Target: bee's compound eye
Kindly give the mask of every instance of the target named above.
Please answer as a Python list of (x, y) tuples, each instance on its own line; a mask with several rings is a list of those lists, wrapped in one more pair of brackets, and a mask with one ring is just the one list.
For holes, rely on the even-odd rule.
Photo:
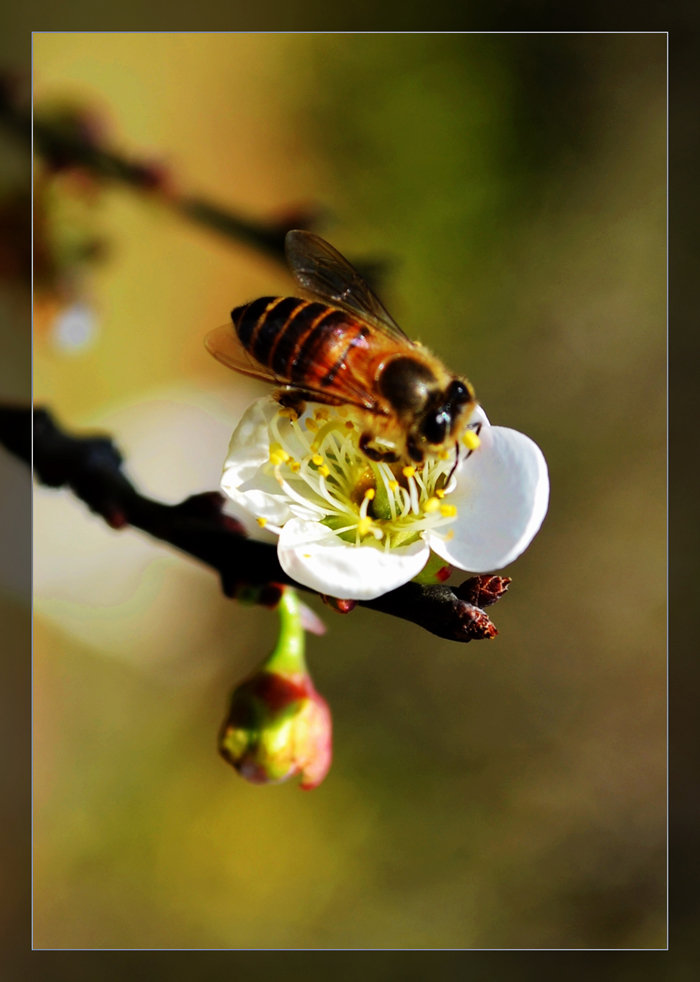
[(448, 402), (453, 405), (457, 405), (467, 403), (471, 401), (473, 397), (468, 388), (461, 380), (454, 380), (450, 385), (446, 394)]
[(444, 410), (440, 410), (439, 412), (433, 413), (426, 417), (421, 428), (422, 435), (430, 443), (436, 445), (442, 444), (445, 440), (450, 423), (450, 416), (448, 412)]

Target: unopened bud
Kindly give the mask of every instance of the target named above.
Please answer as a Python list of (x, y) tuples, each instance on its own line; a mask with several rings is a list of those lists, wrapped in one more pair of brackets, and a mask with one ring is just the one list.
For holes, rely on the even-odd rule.
[(332, 725), (329, 707), (316, 690), (306, 668), (303, 647), (303, 629), (300, 622), (300, 606), (293, 591), (286, 587), (280, 601), (281, 631), (277, 646), (258, 671), (238, 686), (232, 696), (229, 712), (219, 734), (219, 752), (245, 778), (254, 783), (278, 783), (300, 773), (302, 790), (318, 786), (327, 774), (332, 759)]

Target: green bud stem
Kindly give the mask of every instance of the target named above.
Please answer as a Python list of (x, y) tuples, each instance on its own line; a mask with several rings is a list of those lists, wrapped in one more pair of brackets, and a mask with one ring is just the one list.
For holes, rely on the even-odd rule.
[(301, 623), (301, 613), (299, 601), (296, 593), (291, 587), (285, 587), (277, 607), (280, 618), (280, 630), (277, 644), (266, 661), (264, 667), (268, 671), (284, 675), (301, 674), (306, 674), (304, 630)]

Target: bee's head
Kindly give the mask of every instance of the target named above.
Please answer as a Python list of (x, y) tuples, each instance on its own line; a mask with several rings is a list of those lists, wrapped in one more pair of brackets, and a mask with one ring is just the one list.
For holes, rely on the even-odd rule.
[(466, 416), (474, 406), (476, 396), (471, 386), (466, 380), (454, 379), (438, 396), (421, 416), (408, 444), (409, 453), (414, 460), (422, 460), (425, 452), (430, 450), (436, 451), (458, 436)]

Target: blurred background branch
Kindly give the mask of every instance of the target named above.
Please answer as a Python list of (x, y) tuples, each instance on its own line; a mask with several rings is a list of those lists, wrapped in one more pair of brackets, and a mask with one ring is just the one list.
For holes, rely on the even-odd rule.
[[(12, 79), (0, 76), (0, 121), (8, 131), (25, 140), (33, 139), (33, 149), (50, 173), (57, 174), (70, 169), (82, 171), (97, 181), (125, 186), (137, 192), (143, 192), (184, 218), (240, 244), (244, 244), (286, 265), (284, 243), (287, 231), (292, 228), (314, 229), (330, 216), (316, 204), (293, 206), (266, 220), (256, 219), (208, 199), (183, 191), (171, 171), (161, 161), (141, 159), (118, 151), (109, 145), (102, 121), (86, 107), (63, 106), (47, 110), (39, 106), (32, 114), (19, 95)], [(359, 260), (353, 262), (368, 282), (375, 284), (386, 269), (386, 260)]]
[(319, 215), (316, 209), (296, 208), (270, 221), (258, 220), (235, 212), (210, 201), (178, 191), (172, 176), (166, 167), (159, 162), (142, 160), (119, 152), (107, 145), (100, 126), (87, 109), (64, 108), (59, 111), (42, 111), (41, 106), (33, 115), (17, 96), (11, 80), (4, 78), (0, 80), (0, 120), (7, 130), (24, 139), (33, 139), (34, 152), (41, 158), (49, 170), (55, 173), (73, 168), (80, 169), (99, 181), (123, 185), (136, 191), (147, 192), (183, 216), (218, 233), (262, 251), (280, 262), (284, 262), (284, 236), (290, 227), (308, 228), (317, 223)]

